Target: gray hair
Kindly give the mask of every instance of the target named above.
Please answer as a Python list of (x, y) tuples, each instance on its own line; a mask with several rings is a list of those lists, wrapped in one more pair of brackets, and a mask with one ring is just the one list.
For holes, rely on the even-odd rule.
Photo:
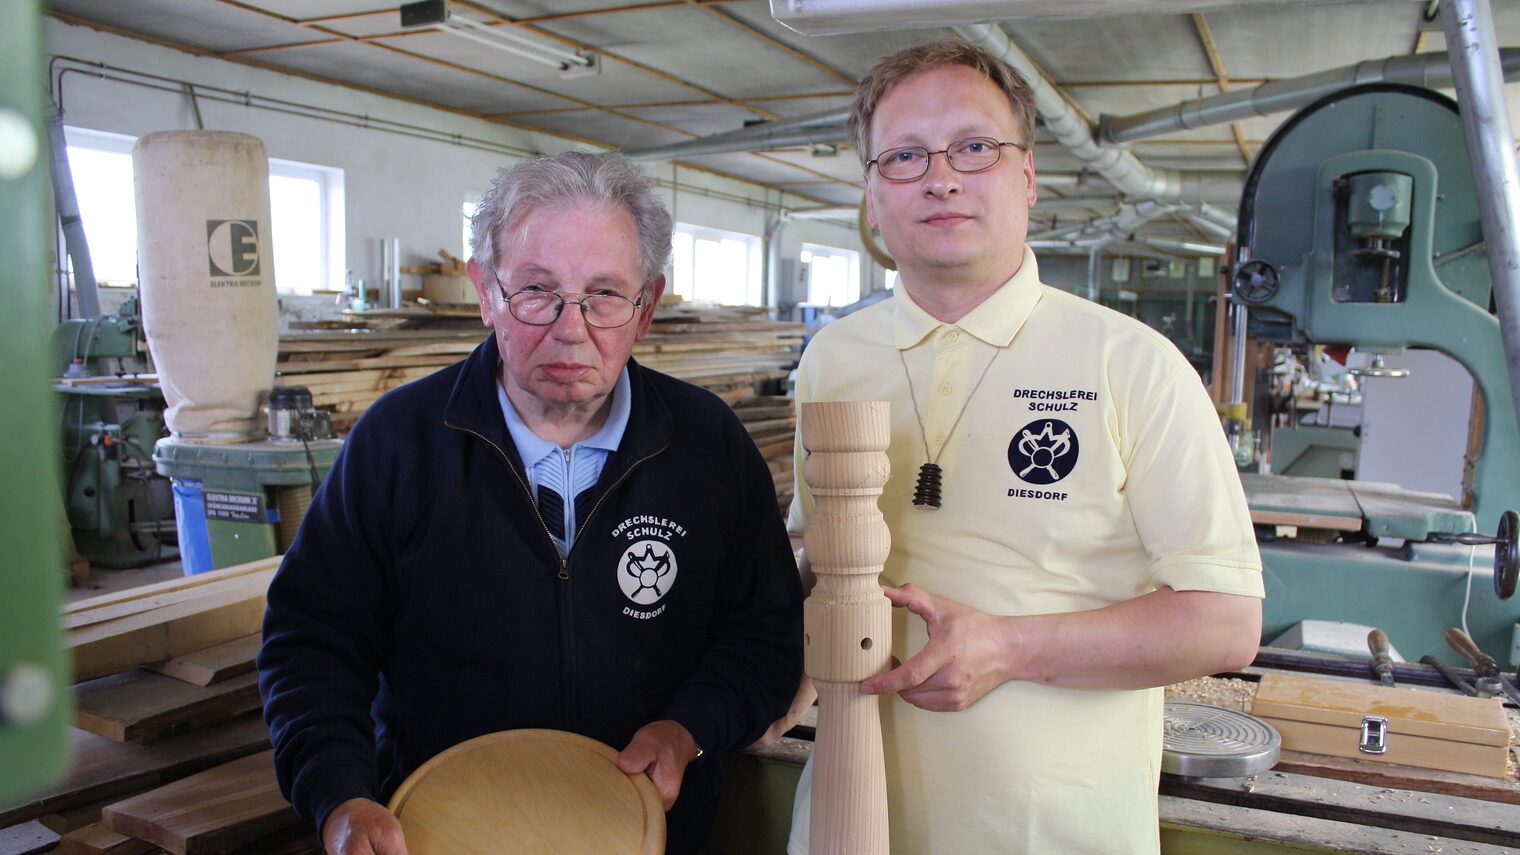
[(670, 258), (673, 221), (652, 182), (634, 162), (619, 154), (575, 151), (541, 156), (498, 171), (491, 188), (480, 201), (471, 219), (471, 252), (477, 263), (495, 270), (498, 253), (497, 240), (506, 228), (517, 228), (526, 216), (540, 209), (578, 202), (614, 204), (624, 207), (635, 220), (645, 285), (661, 274)]

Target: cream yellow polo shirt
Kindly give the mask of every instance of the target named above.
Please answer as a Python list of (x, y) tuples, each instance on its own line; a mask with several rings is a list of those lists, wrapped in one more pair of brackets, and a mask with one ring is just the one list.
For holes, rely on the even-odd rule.
[[(1168, 340), (1139, 322), (1041, 283), (1034, 255), (1027, 249), (1019, 273), (955, 325), (939, 323), (900, 290), (894, 298), (834, 322), (818, 333), (800, 360), (797, 401), (890, 400), (892, 476), (879, 502), (893, 537), (882, 583), (917, 585), (996, 615), (1033, 614), (1094, 609), (1140, 596), (1161, 586), (1263, 597), (1260, 560), (1237, 471), (1210, 401), (1196, 373)], [(1161, 740), (1162, 691), (1078, 691), (1009, 681), (963, 712), (924, 712), (894, 697), (882, 700), (893, 851), (917, 855), (983, 853), (1152, 853), (1158, 851), (1157, 798)], [(915, 480), (927, 454), (944, 470), (942, 508), (926, 511), (911, 506)], [(905, 660), (927, 641), (922, 619), (894, 609), (893, 655)], [(801, 478), (804, 452), (798, 435), (796, 496), (788, 525), (801, 532), (814, 505)]]

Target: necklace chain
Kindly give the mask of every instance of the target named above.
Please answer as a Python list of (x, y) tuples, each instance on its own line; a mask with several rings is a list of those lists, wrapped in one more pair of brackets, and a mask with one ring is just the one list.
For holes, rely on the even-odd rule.
[[(943, 474), (937, 464), (938, 457), (942, 454), (944, 446), (943, 442), (938, 452), (931, 452), (927, 437), (926, 424), (919, 410), (916, 394), (904, 351), (900, 349), (898, 353), (902, 363), (916, 420), (925, 451), (926, 463), (921, 466), (918, 485), (913, 501), (916, 507), (931, 509), (940, 507)], [(953, 434), (976, 392), (989, 372), (992, 364), (1004, 350), (998, 347), (987, 362), (977, 380), (969, 392), (947, 433), (945, 443)]]

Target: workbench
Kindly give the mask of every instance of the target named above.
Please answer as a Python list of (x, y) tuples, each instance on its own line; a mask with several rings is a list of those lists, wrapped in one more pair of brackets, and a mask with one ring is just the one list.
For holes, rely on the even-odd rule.
[[(1267, 855), (1314, 852), (1378, 855), (1428, 855), (1433, 852), (1490, 855), (1520, 852), (1520, 783), (1512, 769), (1509, 781), (1288, 751), (1271, 771), (1249, 778), (1187, 780), (1163, 774), (1159, 802), (1162, 855)], [(798, 727), (762, 751), (728, 756), (725, 761), (729, 775), (713, 840), (726, 855), (759, 855), (785, 852), (793, 795), (803, 765), (811, 752), (815, 708)], [(1250, 681), (1273, 669), (1253, 666), (1234, 676)], [(1520, 722), (1520, 713), (1509, 707), (1512, 732)]]

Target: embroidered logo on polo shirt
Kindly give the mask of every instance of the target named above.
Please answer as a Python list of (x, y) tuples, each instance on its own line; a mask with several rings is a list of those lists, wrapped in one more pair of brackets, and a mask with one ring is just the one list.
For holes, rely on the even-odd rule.
[(1038, 419), (1018, 430), (1010, 443), (1007, 454), (1009, 463), (1014, 473), (1024, 482), (1037, 485), (1048, 485), (1061, 481), (1074, 470), (1079, 454), (1079, 443), (1075, 431), (1066, 423), (1058, 419)]
[[(616, 564), (616, 581), (627, 598), (638, 607), (654, 606), (670, 592), (678, 577), (678, 560), (671, 542), (677, 537), (683, 537), (687, 534), (683, 526), (665, 518), (651, 515), (639, 515), (624, 520), (612, 530), (612, 537), (631, 541)], [(624, 606), (623, 615), (642, 620), (657, 617), (666, 610), (663, 604), (653, 609)]]

